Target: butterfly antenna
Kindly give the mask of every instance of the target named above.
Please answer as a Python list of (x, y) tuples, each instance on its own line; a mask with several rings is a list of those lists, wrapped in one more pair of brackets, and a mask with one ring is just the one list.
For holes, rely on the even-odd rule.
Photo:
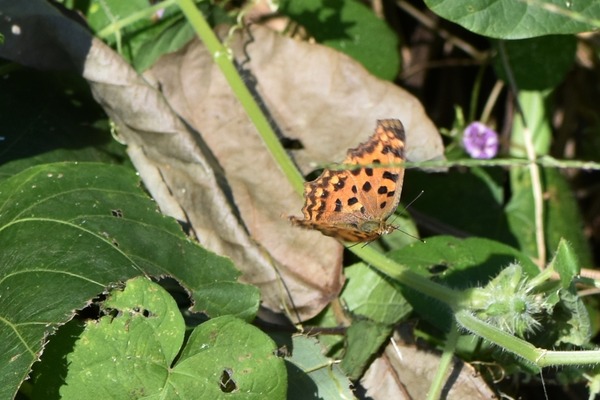
[(401, 232), (410, 237), (421, 242), (421, 243), (425, 243), (427, 242), (423, 239), (415, 236), (405, 231), (394, 225), (389, 225), (395, 230)]
[[(356, 242), (346, 246), (347, 249), (350, 249), (357, 245), (361, 244), (360, 242)], [(365, 242), (363, 247), (369, 244), (375, 240), (370, 240), (372, 241)]]
[[(423, 239), (419, 238), (407, 232), (392, 224), (390, 226), (395, 230), (396, 230), (403, 233), (412, 238), (421, 242), (421, 243), (425, 243), (427, 242)], [(422, 191), (412, 200), (409, 203), (405, 208), (404, 206), (404, 211), (406, 212), (412, 204), (416, 202), (424, 193), (424, 190), (420, 190)]]
[(424, 194), (424, 190), (421, 190), (421, 191), (405, 208), (404, 206), (405, 211), (414, 203)]

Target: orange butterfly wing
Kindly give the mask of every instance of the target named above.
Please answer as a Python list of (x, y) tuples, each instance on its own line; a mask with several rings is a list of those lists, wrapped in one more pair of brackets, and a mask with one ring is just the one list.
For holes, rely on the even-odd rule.
[[(402, 123), (395, 119), (378, 120), (375, 133), (365, 142), (354, 149), (349, 150), (343, 163), (346, 167), (355, 166), (344, 170), (333, 170), (325, 169), (321, 175), (313, 181), (305, 183), (305, 204), (302, 210), (305, 218), (289, 217), (294, 225), (310, 229), (317, 229), (326, 235), (347, 241), (355, 242), (372, 241), (394, 229), (386, 221), (394, 212), (399, 204), (404, 174), (404, 168), (397, 166), (405, 161), (405, 133)], [(377, 168), (378, 163), (385, 166)]]

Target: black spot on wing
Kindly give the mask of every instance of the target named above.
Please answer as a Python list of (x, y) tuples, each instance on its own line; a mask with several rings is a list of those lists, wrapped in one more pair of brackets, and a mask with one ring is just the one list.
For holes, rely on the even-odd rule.
[(398, 174), (395, 174), (388, 171), (385, 171), (382, 176), (384, 178), (382, 179), (387, 179), (392, 181), (395, 182), (398, 180), (399, 176)]
[(335, 207), (334, 211), (337, 212), (338, 212), (342, 211), (342, 207), (343, 207), (342, 201), (338, 198), (335, 202)]
[(347, 204), (350, 206), (355, 204), (358, 203), (358, 199), (355, 197), (353, 197), (348, 199)]
[(403, 149), (399, 148), (393, 147), (391, 151), (393, 155), (394, 155), (399, 158), (404, 158), (404, 156)]
[(384, 194), (388, 192), (388, 190), (386, 186), (380, 186), (377, 191), (378, 194)]
[(326, 209), (326, 202), (324, 201), (322, 201), (317, 209), (316, 208), (317, 213), (317, 217), (320, 217), (322, 214)]
[(372, 188), (371, 184), (369, 183), (371, 182), (365, 182), (362, 187), (362, 190), (365, 192), (369, 192)]

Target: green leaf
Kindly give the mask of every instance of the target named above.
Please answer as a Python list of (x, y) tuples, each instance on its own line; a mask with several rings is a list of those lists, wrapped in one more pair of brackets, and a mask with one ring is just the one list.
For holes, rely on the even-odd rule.
[[(137, 37), (151, 26), (152, 20), (149, 15), (144, 15), (143, 10), (150, 8), (150, 0), (113, 1), (115, 0), (101, 1), (95, 0), (90, 2), (87, 9), (82, 10), (92, 31), (98, 33), (104, 29), (108, 29), (111, 32), (105, 35), (105, 40), (110, 44), (117, 44), (121, 54), (126, 60), (131, 61), (136, 53), (139, 46), (139, 41)], [(117, 25), (126, 18), (128, 22), (122, 26)], [(130, 17), (136, 14), (140, 16), (132, 18)]]
[(84, 398), (137, 398), (143, 395), (153, 395), (168, 390), (171, 378), (169, 368), (183, 343), (185, 328), (184, 320), (173, 298), (158, 285), (142, 277), (126, 281), (125, 291), (113, 290), (102, 307), (107, 314), (98, 321), (89, 321), (79, 339), (75, 342), (73, 352), (66, 357), (67, 373), (64, 385), (59, 389), (61, 398), (69, 399)]
[(470, 170), (474, 177), (480, 179), (482, 184), (484, 184), (486, 188), (493, 200), (495, 204), (501, 204), (504, 200), (504, 189), (501, 184), (498, 180), (498, 176), (495, 176), (494, 170), (489, 170), (485, 168), (476, 167), (472, 167)]
[(188, 21), (181, 16), (162, 28), (164, 29), (160, 32), (155, 32), (156, 28), (152, 31), (152, 35), (145, 38), (146, 40), (139, 44), (139, 50), (137, 51), (133, 60), (133, 64), (137, 71), (143, 71), (149, 68), (163, 55), (171, 52), (175, 52), (181, 48), (195, 37), (195, 33)]
[(569, 244), (572, 254), (574, 254), (580, 265), (593, 265), (592, 254), (584, 228), (584, 222), (578, 202), (569, 183), (559, 170), (548, 168), (542, 170), (545, 186), (545, 205), (546, 219), (545, 235), (549, 253), (557, 248), (561, 249), (561, 243), (566, 240)]
[(558, 345), (565, 343), (577, 346), (588, 344), (591, 337), (591, 324), (588, 313), (573, 283), (569, 288), (560, 290), (559, 293), (561, 301), (557, 305), (554, 310), (551, 323), (556, 326), (547, 327), (548, 331), (558, 333), (559, 337), (555, 344)]
[(411, 312), (411, 307), (406, 301), (398, 290), (398, 286), (386, 276), (361, 263), (344, 269), (347, 280), (342, 295), (342, 299), (345, 303), (352, 314), (361, 316), (382, 324), (391, 325), (396, 323)]
[(35, 400), (51, 400), (60, 398), (59, 392), (60, 387), (64, 385), (67, 375), (68, 367), (66, 360), (67, 354), (71, 353), (75, 343), (80, 337), (85, 328), (85, 324), (79, 319), (74, 319), (59, 327), (53, 335), (49, 337), (40, 360), (33, 365), (31, 376), (30, 380), (26, 381), (21, 388), (20, 392), (25, 392), (24, 388), (29, 384), (31, 385), (31, 398)]
[(512, 192), (512, 196), (506, 206), (505, 210), (512, 232), (519, 242), (518, 247), (526, 254), (534, 258), (538, 257), (537, 249), (535, 219), (534, 220), (535, 212), (534, 201), (532, 191), (531, 179), (529, 171), (525, 169), (511, 169), (509, 172)]
[(288, 369), (289, 381), (288, 400), (322, 399), (324, 400), (351, 399), (355, 397), (350, 389), (351, 383), (341, 370), (340, 367), (331, 360), (323, 355), (321, 347), (316, 339), (304, 336), (295, 336), (293, 339), (293, 352), (292, 357), (286, 359), (289, 363)]
[(506, 82), (510, 82), (504, 65), (509, 68), (518, 88), (531, 91), (552, 89), (562, 82), (565, 76), (574, 64), (577, 44), (577, 40), (574, 36), (562, 35), (551, 35), (542, 37), (520, 40), (495, 42), (496, 57), (494, 59), (494, 65), (497, 75)]
[[(582, 264), (590, 264), (592, 258), (590, 249), (583, 231), (583, 222), (578, 205), (568, 184), (560, 172), (550, 168), (542, 168), (541, 173), (543, 182), (542, 189), (545, 193), (543, 206), (544, 210), (544, 233), (547, 245), (547, 256), (550, 257), (553, 250), (558, 247), (560, 242), (563, 238), (568, 241)], [(514, 169), (510, 171), (511, 179), (512, 197), (506, 207), (507, 216), (512, 230), (515, 236), (520, 242), (520, 248), (526, 253), (533, 257), (537, 257), (535, 237), (534, 205), (530, 175), (528, 170), (522, 169)]]
[[(140, 190), (138, 177), (130, 170), (112, 165), (88, 163), (59, 163), (34, 167), (0, 182), (0, 307), (3, 327), (0, 331), (0, 374), (6, 378), (0, 389), (0, 398), (12, 397), (42, 350), (45, 336), (74, 315), (72, 311), (83, 307), (112, 283), (121, 282), (138, 275), (173, 276), (198, 299), (205, 287), (213, 288), (216, 283), (229, 283), (227, 294), (221, 295), (225, 302), (198, 301), (194, 307), (215, 316), (231, 313), (250, 319), (254, 316), (258, 305), (257, 294), (247, 295), (254, 290), (235, 282), (239, 274), (230, 261), (205, 250), (187, 238), (174, 220), (158, 213), (155, 204)], [(241, 293), (248, 296), (231, 307), (230, 301)]]
[[(163, 398), (195, 398), (199, 392), (210, 398), (261, 398), (261, 393), (271, 393), (280, 399), (286, 391), (284, 361), (273, 355), (275, 344), (258, 329), (232, 316), (215, 318), (195, 328), (183, 349), (185, 327), (183, 318), (173, 298), (162, 287), (141, 276), (128, 281), (123, 291), (114, 290), (102, 306), (107, 315), (96, 321), (88, 322), (64, 362), (66, 373), (64, 384), (58, 384), (61, 398), (144, 398), (157, 396)], [(46, 384), (53, 371), (46, 371)], [(54, 381), (61, 382), (61, 378), (56, 375)], [(174, 361), (181, 350), (181, 355)]]
[[(147, 0), (124, 1), (116, 0), (91, 1), (85, 12), (91, 27), (96, 34), (101, 33), (105, 34), (105, 40), (121, 49), (121, 55), (131, 62), (138, 71), (143, 71), (148, 68), (162, 55), (179, 50), (194, 37), (195, 33), (176, 5), (161, 9), (160, 13), (150, 10), (151, 2)], [(235, 24), (235, 20), (219, 7), (207, 2), (198, 2), (196, 5), (214, 27), (219, 24)], [(119, 28), (116, 24), (123, 24)]]
[(559, 245), (554, 257), (547, 268), (551, 268), (559, 274), (561, 282), (563, 288), (568, 288), (571, 284), (575, 276), (579, 275), (580, 271), (580, 266), (576, 256), (572, 249), (564, 239), (559, 242)]
[[(88, 8), (84, 12), (87, 18), (88, 23), (93, 32), (97, 34), (105, 29), (109, 30), (103, 36), (108, 43), (117, 47), (124, 58), (130, 62), (134, 59), (140, 45), (152, 27), (158, 25), (152, 20), (151, 15), (143, 12), (150, 7), (150, 0), (133, 0), (124, 2), (112, 0), (102, 1), (95, 0), (90, 2)], [(173, 8), (165, 10), (167, 15), (171, 14)], [(124, 25), (118, 26), (124, 20), (128, 20)], [(164, 24), (164, 21), (157, 20), (158, 24)]]
[[(344, 334), (334, 335), (323, 334), (318, 336), (318, 340), (322, 353), (333, 359), (342, 359), (345, 349), (345, 338)], [(339, 313), (346, 311), (345, 307), (341, 310), (332, 302), (318, 315), (314, 318), (306, 322), (306, 326), (335, 327), (340, 325), (340, 317)], [(343, 305), (339, 301), (338, 305)]]
[(589, 381), (588, 385), (590, 394), (589, 399), (596, 398), (599, 394), (600, 396), (600, 373), (596, 372), (593, 374), (588, 376)]
[[(151, 2), (148, 0), (132, 0), (125, 2), (110, 0), (104, 1), (92, 0), (89, 4), (85, 12), (89, 26), (92, 30), (97, 32), (121, 20), (149, 7)], [(137, 31), (145, 28), (151, 22), (149, 17), (132, 21), (125, 27), (120, 30), (114, 28), (115, 32), (106, 39), (113, 43), (119, 36), (126, 37)]]
[[(460, 237), (477, 236), (500, 241), (513, 246), (518, 245), (518, 241), (510, 231), (504, 208), (504, 190), (505, 172), (499, 168), (487, 168), (467, 170), (452, 169), (447, 173), (427, 173), (413, 169), (407, 170), (403, 190), (403, 199), (414, 199), (422, 189), (424, 193), (410, 207), (409, 212), (416, 214), (418, 221), (421, 216), (427, 216), (423, 224), (431, 233), (445, 232)], [(443, 192), (443, 197), (437, 194)]]
[[(137, 71), (143, 71), (149, 68), (163, 55), (177, 51), (189, 43), (192, 39), (196, 37), (196, 33), (193, 29), (189, 22), (181, 13), (177, 7), (169, 9), (173, 12), (166, 12), (160, 22), (140, 33), (136, 38), (136, 50), (132, 62)], [(211, 27), (216, 27), (220, 25), (229, 26), (237, 24), (236, 16), (223, 9), (222, 4), (203, 1), (201, 2), (196, 2), (196, 6), (203, 14)]]
[(391, 326), (381, 324), (366, 320), (353, 322), (348, 329), (346, 337), (347, 341), (347, 346), (346, 351), (341, 363), (341, 367), (352, 380), (359, 379), (382, 345), (389, 337), (392, 330)]
[(525, 117), (526, 125), (520, 117), (515, 118), (513, 124), (511, 139), (510, 156), (527, 158), (526, 145), (526, 135), (530, 135), (534, 150), (536, 155), (547, 155), (550, 149), (550, 145), (552, 140), (552, 128), (550, 122), (550, 118), (549, 111), (551, 107), (549, 99), (550, 92), (536, 92), (520, 91), (518, 97), (519, 103)]
[(338, 1), (334, 0), (284, 0), (279, 2), (279, 11), (303, 26), (318, 42), (340, 51), (358, 61), (372, 74), (386, 80), (392, 80), (397, 77), (401, 62), (398, 51), (398, 39), (394, 31), (389, 28), (386, 23), (374, 15), (370, 9), (360, 2), (355, 0)]
[(83, 79), (64, 74), (41, 72), (30, 69), (21, 69), (11, 73), (0, 80), (0, 109), (5, 117), (2, 122), (0, 157), (0, 179), (11, 176), (27, 168), (38, 164), (63, 161), (90, 161), (129, 165), (124, 146), (113, 140), (109, 132), (106, 115), (94, 100), (89, 92), (89, 88)]
[[(271, 398), (284, 398), (287, 390), (287, 378), (284, 361), (275, 355), (275, 344), (269, 337), (257, 328), (241, 320), (231, 316), (225, 316), (210, 320), (194, 329), (174, 368), (172, 396), (178, 395), (182, 398), (195, 398), (200, 392), (204, 398), (218, 399), (223, 398), (264, 399), (266, 394)], [(184, 390), (184, 385), (189, 385), (190, 390)]]
[(555, 34), (569, 34), (589, 31), (599, 27), (598, 16), (600, 12), (600, 2), (594, 1), (534, 0), (480, 0), (476, 1), (462, 0), (425, 0), (426, 5), (435, 13), (442, 17), (458, 24), (475, 33), (486, 36), (503, 39), (518, 39)]

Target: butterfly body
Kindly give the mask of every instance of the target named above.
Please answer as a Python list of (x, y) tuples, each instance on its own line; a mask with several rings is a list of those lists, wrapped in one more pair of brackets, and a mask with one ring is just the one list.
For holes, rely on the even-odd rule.
[(395, 119), (378, 120), (375, 133), (365, 142), (354, 149), (349, 150), (343, 163), (348, 169), (333, 170), (325, 169), (321, 175), (313, 181), (305, 183), (305, 204), (302, 210), (305, 218), (289, 217), (294, 225), (310, 229), (316, 229), (327, 235), (349, 242), (362, 242), (375, 240), (380, 236), (391, 232), (395, 228), (386, 222), (399, 205), (404, 173), (404, 169), (399, 165), (405, 161), (405, 136), (404, 129), (400, 121)]

